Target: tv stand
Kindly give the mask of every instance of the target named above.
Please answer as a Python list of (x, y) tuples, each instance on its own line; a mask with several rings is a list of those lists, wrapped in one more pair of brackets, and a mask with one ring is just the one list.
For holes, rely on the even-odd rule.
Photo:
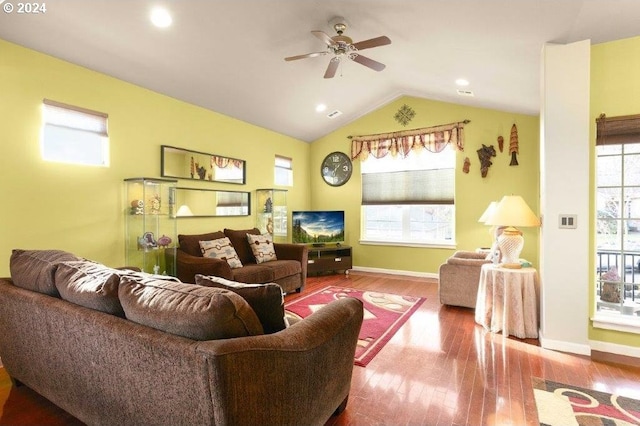
[(347, 245), (337, 244), (335, 245), (326, 245), (319, 247), (314, 245), (309, 248), (308, 255), (307, 275), (314, 273), (319, 274), (329, 272), (345, 271), (346, 275), (352, 267), (352, 247)]

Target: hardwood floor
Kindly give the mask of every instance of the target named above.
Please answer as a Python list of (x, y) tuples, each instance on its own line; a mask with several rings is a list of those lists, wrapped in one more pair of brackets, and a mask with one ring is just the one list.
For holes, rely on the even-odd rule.
[[(332, 275), (309, 278), (304, 294), (317, 289), (332, 285), (425, 297), (427, 301), (409, 319), (375, 358), (365, 367), (354, 366), (350, 398), (345, 412), (329, 420), (328, 425), (539, 425), (530, 377), (537, 377), (640, 399), (640, 368), (617, 364), (594, 361), (587, 357), (571, 355), (542, 349), (534, 339), (522, 340), (489, 333), (475, 324), (473, 310), (439, 305), (436, 281), (407, 277), (353, 272), (349, 275)], [(26, 387), (13, 388), (4, 370), (0, 368), (0, 425), (42, 424), (53, 425), (82, 424)], [(286, 301), (294, 300), (299, 294), (287, 295)]]

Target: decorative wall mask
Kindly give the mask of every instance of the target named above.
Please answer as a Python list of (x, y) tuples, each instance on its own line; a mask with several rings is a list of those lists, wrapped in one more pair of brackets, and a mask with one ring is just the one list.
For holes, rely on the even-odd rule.
[(469, 157), (465, 157), (463, 167), (463, 172), (468, 174), (469, 173), (470, 165), (470, 161)]
[(481, 149), (478, 149), (477, 151), (481, 166), (481, 175), (484, 179), (487, 175), (488, 170), (492, 163), (490, 160), (491, 158), (496, 156), (496, 152), (493, 145), (487, 146), (483, 144)]
[(498, 144), (499, 150), (502, 154), (503, 151), (504, 145), (504, 138), (502, 136), (498, 136), (497, 140)]

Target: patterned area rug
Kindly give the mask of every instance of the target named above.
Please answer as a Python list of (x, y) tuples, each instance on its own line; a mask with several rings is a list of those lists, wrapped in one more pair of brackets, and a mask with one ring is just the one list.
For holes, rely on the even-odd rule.
[(285, 307), (288, 316), (299, 319), (304, 318), (334, 300), (346, 297), (354, 297), (364, 302), (364, 317), (355, 354), (355, 365), (366, 366), (393, 336), (397, 331), (426, 299), (421, 298), (331, 286), (317, 291), (288, 303)]
[(573, 425), (588, 426), (611, 425), (640, 425), (640, 401), (613, 394), (586, 389), (533, 377), (532, 381), (540, 425), (559, 426), (568, 426)]

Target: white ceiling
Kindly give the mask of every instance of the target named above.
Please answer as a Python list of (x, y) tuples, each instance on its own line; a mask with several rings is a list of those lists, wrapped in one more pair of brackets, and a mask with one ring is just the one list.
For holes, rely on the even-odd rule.
[[(46, 0), (46, 14), (34, 15), (0, 13), (0, 38), (55, 56), (185, 101), (303, 140), (313, 141), (401, 95), (405, 95), (528, 114), (539, 113), (540, 50), (545, 42), (566, 43), (588, 39), (596, 43), (640, 35), (640, 0), (242, 0)], [(316, 29), (335, 35), (328, 23), (334, 16), (344, 16), (350, 25), (345, 33), (356, 42), (386, 34), (393, 44), (362, 51), (365, 56), (388, 65), (379, 73), (354, 62), (345, 63), (334, 79), (323, 79), (329, 56), (285, 62), (284, 57), (324, 50), (325, 45), (309, 32)], [(149, 23), (148, 14), (155, 5), (166, 6), (173, 15), (173, 26), (159, 30)], [(474, 91), (474, 98), (457, 95), (455, 79), (463, 77), (472, 83), (464, 89)], [(316, 113), (315, 105), (324, 102), (329, 108), (323, 113)], [(331, 120), (327, 113), (337, 109), (344, 114)]]

